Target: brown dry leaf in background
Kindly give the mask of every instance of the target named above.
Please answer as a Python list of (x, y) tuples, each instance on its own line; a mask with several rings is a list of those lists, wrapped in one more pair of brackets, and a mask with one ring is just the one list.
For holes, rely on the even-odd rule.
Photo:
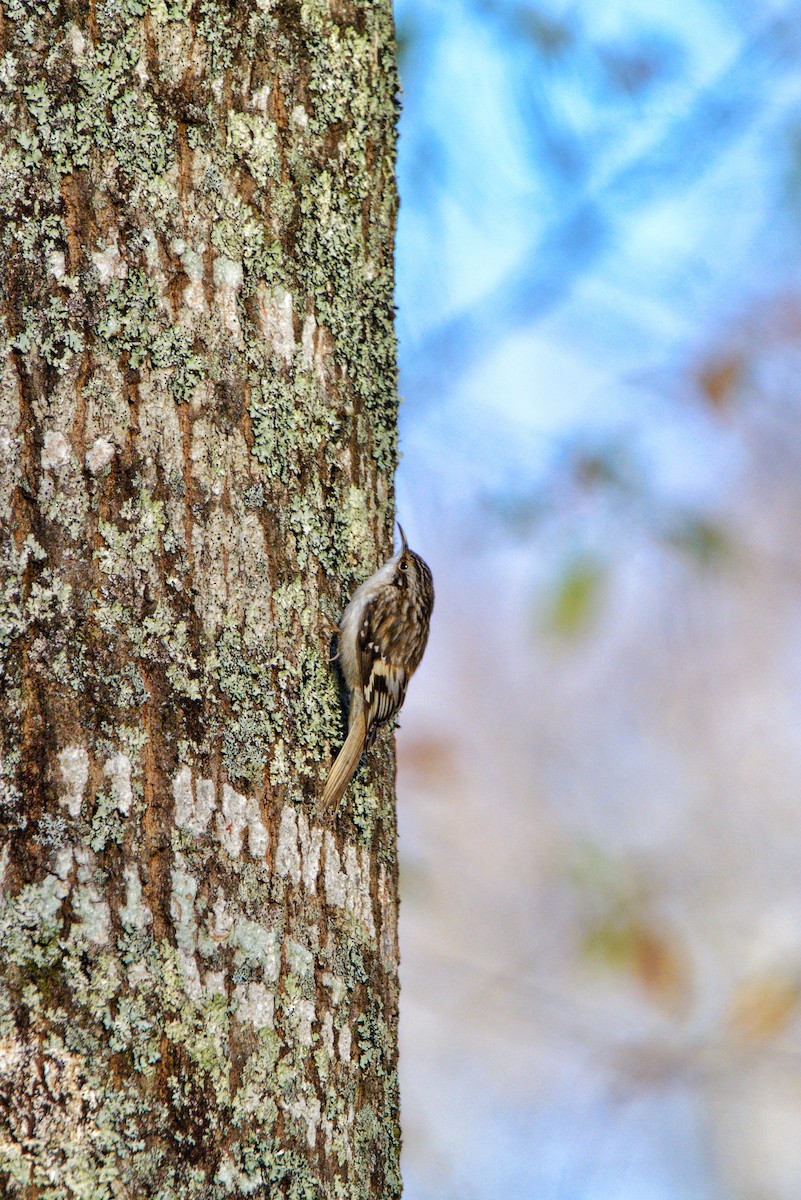
[(589, 933), (584, 944), (585, 952), (614, 970), (631, 974), (651, 1001), (677, 1017), (687, 1011), (692, 991), (692, 973), (688, 955), (675, 936), (656, 926), (634, 917), (626, 920), (613, 919), (598, 926)]
[(744, 373), (744, 364), (739, 354), (731, 354), (711, 361), (700, 369), (698, 375), (698, 382), (705, 399), (713, 409), (721, 411), (729, 405)]
[(797, 1014), (801, 995), (801, 980), (797, 974), (788, 971), (774, 970), (753, 976), (741, 982), (733, 996), (728, 1016), (728, 1027), (737, 1036), (750, 1041), (758, 1042), (765, 1041), (783, 1032)]

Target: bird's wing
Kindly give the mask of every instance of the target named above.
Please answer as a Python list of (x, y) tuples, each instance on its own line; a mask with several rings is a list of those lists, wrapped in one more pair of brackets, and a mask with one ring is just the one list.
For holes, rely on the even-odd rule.
[(373, 741), (378, 726), (389, 720), (400, 709), (405, 696), (408, 679), (406, 671), (387, 657), (385, 648), (392, 647), (392, 639), (386, 636), (388, 631), (382, 628), (382, 606), (377, 598), (366, 606), (359, 634), (359, 644), (368, 745)]

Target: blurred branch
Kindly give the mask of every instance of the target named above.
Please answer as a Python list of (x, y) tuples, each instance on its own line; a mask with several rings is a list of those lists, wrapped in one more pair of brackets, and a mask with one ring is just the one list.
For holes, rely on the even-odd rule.
[(579, 633), (596, 609), (609, 568), (610, 532), (623, 528), (645, 534), (650, 540), (683, 555), (702, 568), (722, 567), (736, 557), (740, 546), (721, 514), (708, 508), (692, 507), (665, 498), (653, 487), (649, 466), (638, 461), (632, 439), (604, 443), (582, 439), (559, 448), (548, 467), (542, 470), (535, 482), (523, 477), (518, 488), (482, 494), (482, 507), (503, 529), (524, 540), (558, 522), (563, 528), (567, 520), (581, 526), (586, 518), (588, 498), (597, 500), (592, 511), (604, 520), (597, 526), (604, 540), (560, 562), (547, 611), (551, 632)]
[[(531, 999), (536, 1002), (536, 1015), (552, 1036), (567, 1039), (589, 1051), (597, 1063), (613, 1071), (610, 1096), (622, 1087), (647, 1089), (659, 1085), (717, 1080), (734, 1071), (754, 1070), (799, 1071), (801, 1051), (791, 1034), (782, 1041), (787, 1025), (786, 1015), (798, 1011), (799, 977), (776, 976), (792, 994), (779, 1012), (775, 991), (756, 992), (763, 980), (749, 981), (735, 989), (731, 1009), (719, 1012), (719, 1023), (701, 1030), (695, 1022), (667, 1016), (662, 1036), (641, 1037), (627, 1034), (624, 1019), (615, 1035), (606, 1023), (599, 1027), (596, 1001), (590, 996), (585, 1004), (577, 1003), (573, 995), (539, 982), (526, 959), (494, 963), (458, 950), (437, 948), (435, 956), (440, 968), (447, 971), (447, 988), (453, 1002), (478, 1013), (492, 1012), (499, 1023), (492, 1028), (511, 1037), (511, 1012), (532, 1012)], [(435, 994), (436, 963), (431, 963), (427, 971)], [(422, 1006), (435, 1015), (439, 1010), (433, 1001)], [(505, 998), (506, 1009), (499, 1004)]]

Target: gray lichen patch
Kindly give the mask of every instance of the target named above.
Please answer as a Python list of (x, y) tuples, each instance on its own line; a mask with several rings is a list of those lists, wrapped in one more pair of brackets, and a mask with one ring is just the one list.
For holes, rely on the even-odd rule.
[[(374, 992), (361, 1013), (375, 941), (368, 859), (349, 846), (340, 851), (289, 808), (282, 818), (274, 869), (288, 876), (299, 897), (335, 891), (332, 903), (351, 914), (340, 928), (334, 920), (323, 944), (316, 925), (289, 933), (267, 890), (254, 920), (241, 899), (213, 898), (189, 856), (177, 851), (170, 867), (172, 940), (155, 940), (138, 868), (126, 867), (124, 900), (113, 911), (103, 894), (103, 875), (96, 855), (82, 849), (61, 852), (56, 869), (43, 884), (8, 900), (0, 912), (0, 950), (12, 971), (0, 992), (7, 1081), (15, 1096), (23, 1096), (24, 1041), (11, 1015), (11, 1001), (22, 981), (30, 1000), (36, 988), (36, 1017), (49, 1027), (64, 1029), (63, 1003), (68, 995), (73, 1015), (63, 1047), (75, 1071), (74, 1103), (89, 1082), (99, 1106), (87, 1119), (105, 1121), (125, 1111), (126, 1170), (143, 1180), (153, 1149), (152, 1122), (169, 1119), (148, 1088), (140, 1095), (135, 1076), (154, 1081), (168, 1068), (169, 1106), (181, 1120), (185, 1147), (194, 1147), (230, 1126), (240, 1129), (243, 1147), (255, 1147), (280, 1117), (309, 1152), (333, 1154), (358, 1195), (362, 1170), (375, 1160), (376, 1147), (392, 1142), (397, 1101), (391, 1051), (393, 1036), (380, 995)], [(59, 1125), (60, 1151), (50, 1144), (53, 1126), (42, 1118), (32, 1145), (10, 1117), (6, 1131), (15, 1181), (39, 1184), (59, 1153), (69, 1152), (73, 1132)], [(377, 1137), (351, 1141), (356, 1084), (377, 1079), (384, 1106), (365, 1124)], [(97, 1188), (102, 1177), (103, 1145), (95, 1139), (84, 1165), (88, 1187)], [(248, 1053), (233, 1085), (229, 1057), (241, 1040)], [(265, 849), (260, 842), (240, 840), (237, 854), (258, 861)], [(128, 1078), (108, 1069), (121, 1054), (135, 1072)], [(202, 1094), (205, 1133), (193, 1127), (193, 1114)], [(177, 797), (194, 783), (182, 769), (174, 784)], [(228, 832), (218, 822), (216, 835), (224, 845)], [(113, 763), (112, 775), (126, 777), (122, 764)], [(223, 796), (220, 815), (233, 815)], [(19, 936), (23, 915), (31, 934)], [(315, 1066), (313, 1079), (308, 1078), (309, 1053)], [(216, 836), (211, 824), (197, 836)]]

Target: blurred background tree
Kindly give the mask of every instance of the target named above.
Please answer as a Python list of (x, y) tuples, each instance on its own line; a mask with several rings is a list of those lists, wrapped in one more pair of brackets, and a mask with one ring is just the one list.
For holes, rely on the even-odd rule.
[(716, 0), (580, 3), (454, 0), (445, 7), (404, 0), (396, 4), (404, 95), (398, 276), (404, 457), (398, 507), (438, 574), (438, 609), (428, 659), (405, 712), (400, 748), (404, 980), (401, 1025), (407, 1194), (413, 1199), (498, 1196), (555, 1200), (796, 1200), (801, 1172), (801, 821), (801, 616), (799, 367), (801, 155), (801, 4)]

